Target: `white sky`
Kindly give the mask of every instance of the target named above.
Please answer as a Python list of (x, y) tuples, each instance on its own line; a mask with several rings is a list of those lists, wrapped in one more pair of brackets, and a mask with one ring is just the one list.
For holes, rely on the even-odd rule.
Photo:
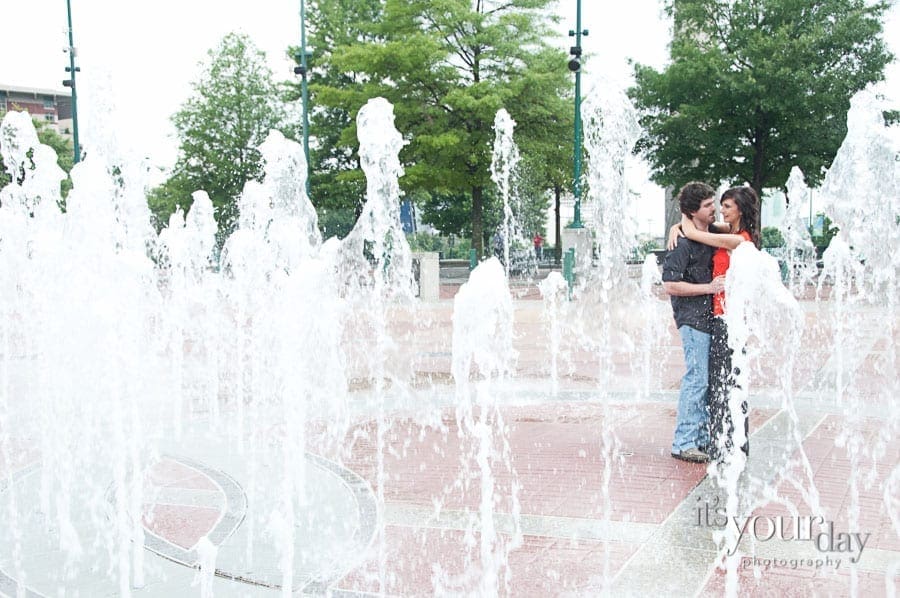
[[(294, 78), (292, 64), (284, 55), (289, 44), (300, 44), (299, 0), (255, 0), (251, 2), (224, 2), (220, 0), (159, 0), (140, 2), (125, 0), (71, 0), (75, 41), (78, 52), (79, 126), (84, 145), (90, 146), (92, 132), (117, 122), (118, 137), (129, 147), (137, 148), (156, 165), (167, 167), (173, 165), (177, 146), (169, 118), (190, 94), (190, 83), (199, 77), (199, 64), (228, 31), (243, 31), (266, 53), (277, 80)], [(662, 18), (662, 0), (629, 0), (626, 4), (582, 0), (582, 26), (591, 32), (582, 42), (586, 55), (583, 88), (589, 90), (595, 73), (626, 87), (631, 73), (627, 58), (659, 67), (666, 61), (669, 30)], [(65, 4), (59, 0), (32, 0), (5, 3), (0, 21), (0, 83), (61, 90), (68, 58), (61, 49), (67, 45)], [(576, 0), (559, 0), (561, 47), (567, 49), (574, 42), (563, 33), (575, 28)], [(900, 4), (889, 15), (885, 36), (895, 54), (900, 55)], [(662, 203), (655, 187), (646, 187), (654, 219), (662, 220)], [(900, 68), (896, 62), (888, 70), (893, 98), (900, 99)], [(661, 228), (641, 215), (641, 230)]]

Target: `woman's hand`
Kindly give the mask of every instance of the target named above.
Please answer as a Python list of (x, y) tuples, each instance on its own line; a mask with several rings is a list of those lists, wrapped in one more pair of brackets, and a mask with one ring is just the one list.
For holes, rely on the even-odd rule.
[(725, 291), (725, 275), (720, 275), (712, 280), (709, 284), (710, 294), (714, 295)]
[(670, 251), (674, 249), (677, 245), (677, 241), (679, 237), (684, 236), (680, 226), (680, 224), (674, 224), (670, 229), (666, 245), (666, 249)]

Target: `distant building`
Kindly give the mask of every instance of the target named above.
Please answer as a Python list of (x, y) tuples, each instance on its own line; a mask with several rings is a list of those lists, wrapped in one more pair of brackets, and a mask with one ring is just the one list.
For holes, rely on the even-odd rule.
[(72, 130), (72, 109), (70, 92), (16, 86), (0, 84), (0, 114), (14, 110), (28, 112), (33, 118), (46, 121), (60, 134), (66, 136), (71, 136)]

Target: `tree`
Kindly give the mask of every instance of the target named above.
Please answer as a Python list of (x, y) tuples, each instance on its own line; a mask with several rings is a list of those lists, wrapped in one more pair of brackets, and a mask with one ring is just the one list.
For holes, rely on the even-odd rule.
[[(335, 49), (358, 43), (374, 42), (379, 39), (372, 30), (372, 24), (381, 18), (382, 0), (309, 0), (307, 13), (309, 54), (308, 58), (309, 78), (313, 83), (310, 87), (310, 138), (309, 177), (310, 199), (317, 209), (320, 226), (326, 236), (344, 236), (353, 226), (360, 212), (365, 192), (365, 179), (358, 167), (355, 140), (342, 143), (342, 133), (353, 125), (353, 114), (340, 106), (329, 106), (319, 100), (318, 90), (358, 85), (363, 75), (331, 68), (331, 59)], [(299, 102), (301, 92), (298, 84), (289, 87), (286, 101)], [(289, 48), (289, 54), (299, 62), (300, 47)], [(298, 128), (295, 132), (298, 138), (303, 132)]]
[(160, 185), (149, 190), (147, 197), (148, 207), (153, 217), (155, 227), (158, 232), (166, 226), (171, 215), (179, 207), (187, 211), (193, 201), (191, 194), (196, 189), (183, 173), (176, 171)]
[(265, 63), (264, 54), (243, 34), (228, 33), (209, 55), (210, 59), (199, 80), (193, 84), (194, 95), (186, 101), (172, 119), (179, 138), (179, 155), (171, 178), (150, 194), (149, 203), (160, 224), (165, 223), (178, 204), (186, 209), (191, 203), (191, 192), (205, 189), (213, 202), (220, 237), (226, 236), (233, 229), (237, 213), (236, 200), (247, 181), (262, 177), (261, 157), (257, 148), (271, 129), (281, 129), (285, 123), (284, 109), (279, 99), (279, 92)]
[[(407, 169), (401, 184), (409, 195), (423, 192), (440, 205), (466, 197), (473, 245), (481, 254), (486, 233), (485, 209), (490, 201), (490, 167), (494, 116), (504, 106), (518, 125), (516, 139), (522, 149), (537, 144), (536, 140), (555, 134), (557, 124), (566, 120), (566, 103), (559, 100), (568, 88), (564, 52), (546, 46), (549, 0), (511, 0), (504, 2), (477, 0), (386, 0), (377, 20), (360, 24), (360, 39), (331, 49), (326, 68), (345, 74), (347, 85), (314, 84), (317, 102), (353, 116), (368, 99), (381, 95), (394, 104), (397, 128), (407, 134), (410, 142), (400, 155)], [(355, 126), (351, 121), (343, 130), (338, 143), (345, 148), (355, 146)], [(568, 162), (547, 158), (548, 169), (564, 170)], [(552, 177), (547, 177), (547, 188), (552, 188)]]
[(761, 246), (764, 248), (775, 248), (782, 247), (786, 244), (784, 238), (779, 228), (772, 226), (762, 228), (761, 233)]
[(651, 161), (654, 182), (677, 187), (687, 181), (749, 183), (760, 195), (764, 187), (783, 187), (793, 165), (801, 168), (811, 186), (819, 182), (846, 134), (846, 116), (852, 94), (883, 78), (885, 65), (892, 60), (883, 40), (881, 19), (889, 3), (864, 0), (824, 0), (816, 2), (794, 0), (671, 0), (667, 9), (675, 24), (670, 64), (661, 72), (644, 65), (635, 65), (636, 84), (629, 93), (643, 113), (644, 135), (637, 146)]
[[(49, 146), (56, 152), (58, 164), (66, 174), (70, 173), (74, 163), (74, 152), (71, 140), (58, 133), (47, 121), (36, 118), (32, 118), (40, 143)], [(10, 183), (11, 179), (0, 156), (0, 188)], [(64, 200), (72, 186), (71, 180), (67, 177), (61, 181), (61, 195)], [(0, 113), (0, 120), (2, 120), (4, 113)]]

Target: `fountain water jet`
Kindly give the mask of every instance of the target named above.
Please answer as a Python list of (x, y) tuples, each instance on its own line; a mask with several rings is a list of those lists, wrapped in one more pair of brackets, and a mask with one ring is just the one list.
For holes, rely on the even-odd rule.
[[(577, 284), (586, 305), (577, 317), (590, 319), (594, 326), (581, 331), (582, 341), (596, 355), (598, 376), (596, 393), (603, 406), (600, 451), (602, 462), (600, 497), (602, 521), (607, 524), (611, 521), (612, 503), (610, 484), (616, 470), (622, 466), (621, 442), (614, 426), (608, 390), (611, 386), (614, 346), (623, 342), (633, 347), (631, 336), (621, 330), (613, 331), (614, 314), (622, 296), (637, 299), (639, 292), (637, 285), (628, 280), (622, 267), (629, 249), (634, 244), (633, 223), (628, 210), (630, 197), (625, 177), (626, 161), (639, 135), (637, 115), (631, 103), (621, 90), (603, 94), (598, 86), (587, 95), (582, 107), (585, 135), (584, 140), (587, 157), (587, 205), (593, 216), (598, 265), (594, 270), (586, 268), (593, 256), (575, 256), (582, 272), (589, 275), (581, 277)], [(610, 592), (612, 579), (609, 544), (605, 543), (603, 570), (598, 589), (606, 595)]]
[(515, 123), (505, 109), (500, 109), (496, 115), (494, 125), (495, 136), (493, 148), (491, 167), (491, 177), (498, 189), (503, 204), (503, 216), (501, 228), (502, 242), (502, 260), (506, 276), (510, 276), (511, 258), (511, 248), (521, 244), (524, 237), (521, 227), (516, 218), (515, 212), (519, 210), (519, 199), (514, 189), (515, 181), (514, 177), (520, 158), (518, 150), (513, 139)]
[[(736, 387), (729, 400), (735, 424), (735, 447), (742, 442), (739, 401), (747, 398), (754, 378), (775, 378), (787, 434), (782, 443), (763, 447), (770, 467), (762, 469), (753, 457), (746, 461), (737, 450), (721, 469), (712, 470), (715, 480), (727, 493), (726, 512), (731, 518), (786, 511), (796, 518), (801, 513), (837, 527), (846, 513), (849, 533), (869, 533), (862, 525), (862, 496), (880, 478), (884, 480), (884, 502), (892, 521), (892, 481), (897, 465), (888, 461), (889, 475), (878, 460), (889, 454), (897, 426), (897, 412), (886, 389), (897, 379), (893, 348), (874, 371), (863, 361), (877, 342), (891, 346), (895, 331), (897, 260), (893, 251), (885, 261), (864, 259), (882, 252), (885, 238), (862, 234), (861, 223), (895, 220), (898, 210), (896, 184), (898, 147), (888, 139), (881, 117), (881, 106), (868, 91), (854, 97), (848, 119), (848, 134), (826, 176), (821, 191), (827, 211), (846, 234), (835, 237), (825, 253), (816, 302), (801, 308), (780, 284), (775, 260), (744, 245), (734, 251), (727, 281), (729, 344), (732, 348)], [(821, 427), (839, 417), (845, 421), (833, 441), (836, 450), (829, 453), (836, 468), (846, 462), (849, 481), (846, 504), (833, 504), (834, 496), (815, 454), (820, 450), (807, 434), (821, 434)], [(740, 558), (737, 530), (728, 529), (716, 534), (721, 550), (735, 551), (724, 559), (726, 572), (725, 591), (728, 596), (749, 590), (741, 587)], [(824, 346), (825, 363), (819, 363), (809, 390), (803, 391), (804, 380), (798, 379), (803, 345)], [(889, 189), (883, 202), (847, 200), (862, 188)], [(850, 595), (861, 593), (860, 572), (852, 559), (848, 562)], [(803, 192), (802, 174), (795, 169), (789, 182), (795, 202)], [(766, 352), (779, 358), (769, 373), (758, 368)], [(808, 248), (801, 234), (787, 241), (795, 254)], [(898, 228), (887, 224), (887, 248), (897, 244)], [(871, 437), (873, 412), (883, 421), (880, 433)], [(875, 324), (871, 318), (876, 313), (890, 316)], [(812, 322), (805, 312), (817, 313), (819, 322)], [(762, 542), (752, 543), (753, 559)], [(861, 470), (868, 459), (871, 467), (864, 476)], [(822, 404), (829, 404), (826, 418), (821, 415)], [(872, 385), (865, 383), (870, 377), (878, 380)], [(796, 214), (790, 227), (797, 229)], [(881, 305), (873, 312), (872, 303)], [(834, 575), (833, 569), (821, 575)]]
[(786, 185), (789, 204), (781, 227), (781, 231), (785, 242), (782, 256), (787, 269), (788, 280), (791, 290), (796, 294), (802, 293), (808, 285), (812, 284), (817, 274), (815, 259), (815, 249), (810, 238), (810, 234), (802, 213), (803, 207), (802, 199), (812, 202), (811, 193), (804, 181), (804, 176), (801, 170), (795, 165), (792, 169)]
[[(496, 258), (491, 258), (478, 266), (455, 297), (453, 319), (453, 376), (456, 383), (456, 417), (460, 431), (478, 440), (471, 454), (463, 453), (464, 472), (470, 460), (478, 465), (477, 477), (480, 481), (480, 501), (477, 525), (479, 536), (479, 567), (466, 573), (481, 578), (477, 588), (468, 586), (463, 591), (491, 595), (510, 592), (509, 581), (508, 556), (521, 542), (517, 482), (510, 461), (508, 434), (496, 395), (496, 386), (511, 374), (515, 353), (512, 346), (513, 320), (512, 302), (502, 267)], [(513, 518), (513, 530), (509, 539), (502, 541), (495, 527), (495, 505), (500, 499), (495, 490), (494, 469), (500, 464), (513, 474), (508, 507)], [(478, 379), (473, 383), (469, 380), (474, 374)]]
[[(851, 531), (861, 531), (861, 493), (878, 479), (878, 460), (888, 449), (889, 441), (900, 429), (900, 412), (892, 406), (883, 424), (883, 432), (872, 445), (866, 443), (867, 427), (863, 414), (866, 394), (874, 394), (876, 404), (888, 405), (895, 404), (892, 390), (883, 386), (868, 388), (852, 375), (861, 365), (852, 351), (870, 347), (879, 342), (887, 344), (887, 355), (880, 365), (886, 380), (897, 380), (895, 337), (897, 326), (896, 316), (872, 323), (865, 313), (869, 306), (885, 306), (888, 314), (896, 314), (900, 292), (900, 196), (900, 146), (896, 136), (891, 136), (884, 122), (885, 103), (872, 90), (866, 89), (853, 96), (847, 119), (847, 135), (836, 156), (822, 186), (823, 206), (840, 229), (823, 255), (824, 266), (820, 292), (826, 279), (831, 282), (831, 327), (834, 331), (834, 402), (843, 409), (847, 423), (834, 443), (846, 451), (850, 464), (848, 520)], [(900, 464), (895, 464), (885, 483), (884, 504), (893, 519), (890, 479), (900, 470)], [(859, 590), (859, 570), (854, 565), (851, 569), (850, 591), (855, 596)], [(875, 201), (859, 196), (861, 190), (879, 194)], [(872, 467), (865, 476), (860, 472), (868, 458)], [(851, 326), (850, 313), (858, 318)]]
[[(153, 595), (154, 588), (183, 592), (195, 580), (197, 594), (242, 592), (228, 575), (277, 591), (325, 594), (353, 567), (353, 589), (388, 594), (433, 591), (512, 594), (538, 577), (553, 591), (614, 590), (628, 576), (615, 572), (623, 544), (614, 532), (652, 528), (654, 540), (670, 538), (681, 511), (655, 523), (632, 522), (637, 510), (621, 509), (617, 491), (649, 501), (676, 490), (671, 478), (646, 487), (630, 458), (661, 470), (676, 470), (656, 432), (641, 427), (667, 408), (668, 395), (636, 371), (659, 358), (665, 345), (646, 342), (647, 332), (672, 326), (667, 305), (652, 302), (652, 263), (646, 264), (644, 293), (620, 262), (631, 245), (627, 215), (618, 212), (630, 199), (622, 173), (633, 122), (621, 97), (587, 103), (590, 199), (597, 204), (598, 276), (580, 279), (576, 300), (551, 304), (555, 280), (548, 282), (548, 323), (560, 336), (536, 340), (570, 368), (556, 366), (550, 396), (533, 390), (541, 380), (516, 381), (514, 353), (523, 305), (511, 302), (500, 264), (489, 261), (476, 270), (453, 318), (452, 389), (412, 388), (410, 364), (427, 352), (414, 334), (424, 329), (409, 304), (409, 263), (397, 215), (400, 138), (385, 102), (375, 102), (358, 128), (365, 141), (369, 202), (357, 229), (346, 241), (320, 241), (304, 194), (297, 146), (273, 136), (264, 179), (244, 189), (239, 223), (218, 262), (209, 263), (211, 221), (207, 198), (199, 194), (187, 216), (177, 214), (159, 240), (146, 235), (128, 169), (96, 152), (76, 172), (71, 212), (66, 215), (25, 187), (52, 191), (54, 185), (29, 178), (57, 176), (44, 158), (26, 164), (27, 176), (0, 191), (0, 283), (4, 295), (0, 376), (0, 454), (3, 527), (0, 531), (0, 591), (15, 594), (28, 588), (47, 595), (94, 584), (100, 593)], [(809, 460), (793, 454), (806, 435), (797, 425), (767, 453), (748, 462), (750, 496), (739, 507), (761, 505), (760, 495), (798, 509), (779, 483), (801, 488), (800, 507), (818, 509)], [(890, 424), (879, 428), (879, 440), (844, 433), (839, 441), (858, 455), (858, 491), (863, 492), (875, 466), (864, 459), (887, 459), (893, 473), (879, 492), (896, 526), (897, 480)], [(748, 361), (755, 393), (763, 355), (798, 342), (796, 321), (764, 319), (747, 298)], [(565, 554), (600, 543), (589, 582), (566, 573), (574, 561), (516, 568), (535, 552), (535, 535), (564, 545)], [(797, 398), (796, 359), (788, 352), (772, 370), (787, 425)], [(719, 559), (696, 526), (674, 529), (703, 537), (691, 548), (703, 557), (698, 584)], [(570, 424), (585, 438), (581, 445), (559, 435), (547, 443), (521, 434)], [(165, 528), (174, 507), (194, 510), (180, 540)], [(640, 551), (623, 566), (639, 568), (638, 581), (655, 577)], [(561, 518), (538, 502), (559, 487)], [(858, 313), (853, 285), (843, 292), (844, 314)], [(889, 272), (874, 275), (871, 294), (888, 288)], [(645, 394), (652, 401), (643, 421), (632, 417)], [(765, 479), (752, 469), (754, 462), (775, 464)], [(36, 552), (59, 558), (43, 568), (36, 564)], [(585, 503), (572, 519), (565, 515), (580, 495)], [(573, 485), (563, 483), (573, 470), (585, 472)], [(757, 351), (754, 329), (770, 339)], [(786, 317), (795, 311), (774, 292)], [(833, 363), (852, 361), (850, 346)], [(883, 380), (897, 380), (887, 361)], [(587, 366), (569, 377), (580, 357)], [(514, 410), (530, 400), (526, 416)], [(441, 553), (429, 552), (437, 535)], [(858, 341), (849, 330), (840, 339)]]
[(551, 393), (556, 396), (559, 390), (559, 370), (560, 342), (563, 313), (565, 302), (568, 298), (568, 284), (559, 272), (552, 272), (540, 283), (539, 287), (543, 301), (543, 317), (548, 322), (549, 350), (551, 360), (550, 367)]

